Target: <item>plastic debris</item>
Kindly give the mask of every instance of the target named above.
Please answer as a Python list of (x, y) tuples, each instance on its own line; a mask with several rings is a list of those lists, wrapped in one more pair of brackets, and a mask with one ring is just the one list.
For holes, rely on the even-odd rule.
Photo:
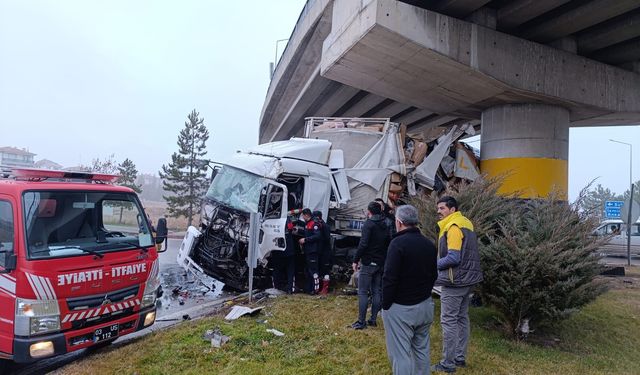
[(271, 333), (275, 335), (276, 336), (281, 337), (285, 335), (283, 332), (270, 328), (272, 329), (266, 329), (266, 331)]
[(257, 308), (252, 308), (244, 306), (236, 305), (231, 310), (225, 317), (225, 320), (233, 320), (237, 319), (242, 316), (249, 314), (253, 314), (258, 311), (262, 310), (265, 306), (255, 307)]

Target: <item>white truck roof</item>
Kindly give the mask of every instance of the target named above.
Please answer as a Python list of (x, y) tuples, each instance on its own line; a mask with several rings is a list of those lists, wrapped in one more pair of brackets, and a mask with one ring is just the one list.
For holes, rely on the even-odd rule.
[(289, 140), (272, 142), (259, 145), (251, 148), (247, 150), (248, 153), (274, 157), (279, 158), (288, 158), (297, 159), (320, 164), (327, 165), (329, 160), (331, 144), (328, 140), (298, 138), (294, 137)]

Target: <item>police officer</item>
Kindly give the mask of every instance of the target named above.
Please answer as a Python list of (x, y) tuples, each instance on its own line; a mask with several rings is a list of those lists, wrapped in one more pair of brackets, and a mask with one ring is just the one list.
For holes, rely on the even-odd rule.
[(306, 293), (315, 294), (319, 291), (320, 284), (319, 275), (319, 255), (323, 240), (319, 225), (313, 220), (313, 216), (311, 210), (306, 207), (302, 212), (303, 218), (305, 221), (305, 237), (300, 239), (299, 243), (302, 247), (305, 255), (306, 265), (306, 274), (307, 278)]
[(332, 258), (331, 238), (330, 229), (327, 223), (323, 220), (321, 211), (314, 211), (313, 213), (314, 221), (319, 224), (322, 235), (322, 247), (319, 256), (319, 268), (322, 278), (320, 294), (327, 294), (329, 290), (330, 274), (332, 263)]

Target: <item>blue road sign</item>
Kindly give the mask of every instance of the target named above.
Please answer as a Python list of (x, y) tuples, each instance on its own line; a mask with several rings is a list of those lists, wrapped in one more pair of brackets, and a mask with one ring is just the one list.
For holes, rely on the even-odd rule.
[(624, 204), (624, 202), (622, 201), (606, 201), (605, 204), (605, 208), (621, 208)]
[(606, 207), (605, 210), (605, 216), (608, 218), (621, 218), (621, 209), (617, 207)]

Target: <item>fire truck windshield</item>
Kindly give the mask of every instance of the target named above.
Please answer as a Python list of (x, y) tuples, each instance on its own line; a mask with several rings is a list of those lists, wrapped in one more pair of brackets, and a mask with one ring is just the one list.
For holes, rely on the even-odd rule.
[(146, 217), (135, 195), (127, 193), (62, 191), (50, 190), (52, 191), (29, 191), (24, 193), (23, 198), (24, 225), (29, 259), (53, 258), (103, 253), (152, 246), (153, 240)]

